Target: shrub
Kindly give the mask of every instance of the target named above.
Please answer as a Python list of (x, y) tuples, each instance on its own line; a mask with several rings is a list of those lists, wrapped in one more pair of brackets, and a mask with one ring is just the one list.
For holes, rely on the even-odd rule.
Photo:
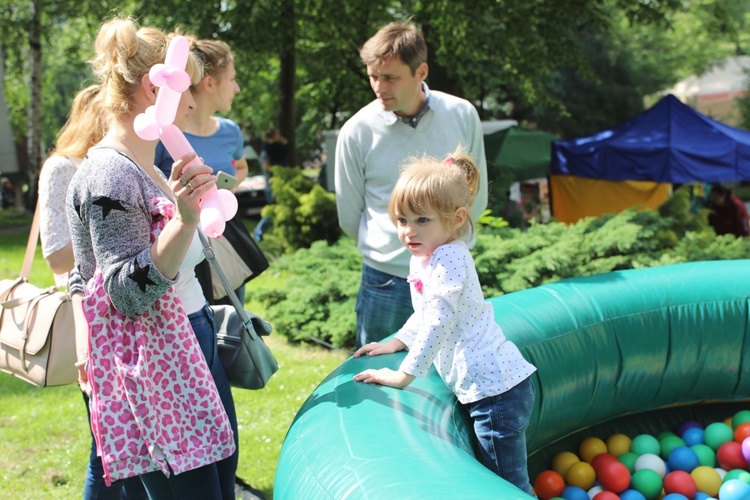
[(273, 175), (270, 180), (276, 202), (263, 208), (262, 215), (269, 218), (273, 221), (272, 235), (279, 240), (285, 252), (289, 253), (301, 248), (308, 248), (314, 241), (324, 240), (332, 244), (341, 236), (336, 209), (335, 194), (327, 192), (318, 184), (306, 176), (300, 168), (288, 168), (276, 166), (271, 168)]
[[(694, 217), (688, 213), (689, 193), (679, 188), (669, 201), (661, 206), (658, 211), (646, 210), (642, 211), (626, 210), (617, 215), (587, 218), (570, 225), (554, 222), (547, 224), (532, 224), (526, 232), (504, 226), (501, 221), (485, 215), (486, 224), (481, 227), (472, 252), (485, 296), (492, 297), (568, 278), (598, 274), (617, 270), (657, 266), (691, 261), (746, 258), (750, 253), (750, 238), (717, 237), (707, 223), (707, 214), (704, 210)], [(356, 317), (354, 310), (361, 269), (361, 256), (351, 238), (342, 238), (332, 246), (322, 241), (313, 243), (311, 247), (282, 257), (271, 266), (288, 278), (286, 284), (257, 289), (258, 297), (268, 305), (268, 315), (278, 331), (295, 341), (306, 341), (315, 338), (338, 346), (353, 346)]]

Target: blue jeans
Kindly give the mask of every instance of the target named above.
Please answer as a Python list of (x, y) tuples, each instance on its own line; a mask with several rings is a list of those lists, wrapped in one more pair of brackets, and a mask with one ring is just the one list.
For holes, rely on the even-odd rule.
[(376, 270), (369, 266), (363, 265), (361, 282), (355, 310), (357, 314), (356, 332), (356, 349), (370, 342), (376, 342), (398, 331), (413, 313), (410, 291), (410, 286), (405, 279)]
[[(91, 437), (91, 448), (88, 466), (85, 479), (83, 495), (84, 500), (114, 500), (127, 499), (148, 500), (148, 496), (144, 487), (139, 477), (133, 477), (121, 480), (115, 481), (108, 488), (104, 481), (104, 474), (101, 457), (97, 456), (96, 443), (92, 432)], [(86, 393), (82, 392), (87, 411), (89, 424), (90, 424), (90, 399)]]
[(229, 457), (221, 461), (176, 475), (172, 473), (168, 479), (160, 470), (140, 476), (151, 498), (170, 498), (181, 499), (185, 498), (206, 499), (234, 499), (234, 486), (239, 454), (237, 418), (230, 386), (226, 374), (218, 356), (217, 329), (213, 312), (207, 304), (203, 309), (188, 316), (201, 349), (205, 357), (234, 433), (234, 440), (237, 450)]
[(531, 494), (527, 465), (526, 433), (534, 403), (535, 396), (533, 384), (530, 377), (504, 393), (471, 403), (465, 405), (473, 421), (475, 434), (478, 440), (479, 461), (495, 473), (527, 493)]

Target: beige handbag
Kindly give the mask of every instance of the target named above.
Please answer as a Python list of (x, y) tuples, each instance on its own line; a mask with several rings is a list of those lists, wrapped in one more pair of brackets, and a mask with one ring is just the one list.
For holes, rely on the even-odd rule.
[(74, 317), (70, 296), (52, 287), (41, 289), (28, 282), (39, 235), (39, 207), (37, 206), (32, 224), (20, 277), (14, 280), (0, 280), (0, 371), (13, 375), (38, 387), (55, 386), (77, 382)]

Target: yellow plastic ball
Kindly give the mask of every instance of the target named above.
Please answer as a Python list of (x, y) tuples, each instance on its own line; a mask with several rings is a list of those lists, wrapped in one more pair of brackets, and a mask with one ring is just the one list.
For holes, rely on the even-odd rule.
[(698, 466), (690, 472), (690, 473), (696, 484), (698, 491), (705, 493), (714, 498), (718, 497), (719, 490), (722, 484), (722, 478), (716, 469), (708, 466)]
[(607, 452), (607, 446), (605, 442), (599, 438), (595, 437), (589, 437), (582, 441), (579, 446), (579, 453), (582, 460), (586, 462), (590, 463), (596, 455)]
[(571, 465), (580, 461), (579, 457), (573, 453), (568, 451), (564, 451), (559, 453), (553, 458), (552, 463), (552, 469), (559, 474), (564, 477), (565, 477)]
[(614, 434), (607, 439), (606, 444), (608, 452), (614, 456), (618, 457), (630, 451), (632, 441), (627, 435), (621, 434)]
[(567, 484), (581, 488), (587, 491), (594, 485), (596, 478), (596, 473), (592, 466), (588, 462), (579, 461), (570, 466), (565, 477)]

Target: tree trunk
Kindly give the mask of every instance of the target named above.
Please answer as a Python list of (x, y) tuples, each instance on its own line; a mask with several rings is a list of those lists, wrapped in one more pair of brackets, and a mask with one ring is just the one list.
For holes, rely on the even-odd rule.
[(296, 151), (296, 120), (295, 105), (296, 83), (296, 39), (297, 33), (294, 0), (284, 0), (282, 5), (280, 26), (282, 31), (280, 52), (279, 56), (280, 60), (280, 108), (279, 127), (282, 134), (288, 141), (288, 165), (297, 166)]
[(28, 164), (19, 166), (21, 171), (26, 173), (29, 189), (29, 202), (35, 201), (38, 175), (42, 158), (41, 132), (42, 124), (41, 110), (42, 100), (42, 61), (41, 18), (43, 6), (43, 0), (31, 0), (31, 16), (29, 28), (30, 66), (30, 99), (28, 121)]

